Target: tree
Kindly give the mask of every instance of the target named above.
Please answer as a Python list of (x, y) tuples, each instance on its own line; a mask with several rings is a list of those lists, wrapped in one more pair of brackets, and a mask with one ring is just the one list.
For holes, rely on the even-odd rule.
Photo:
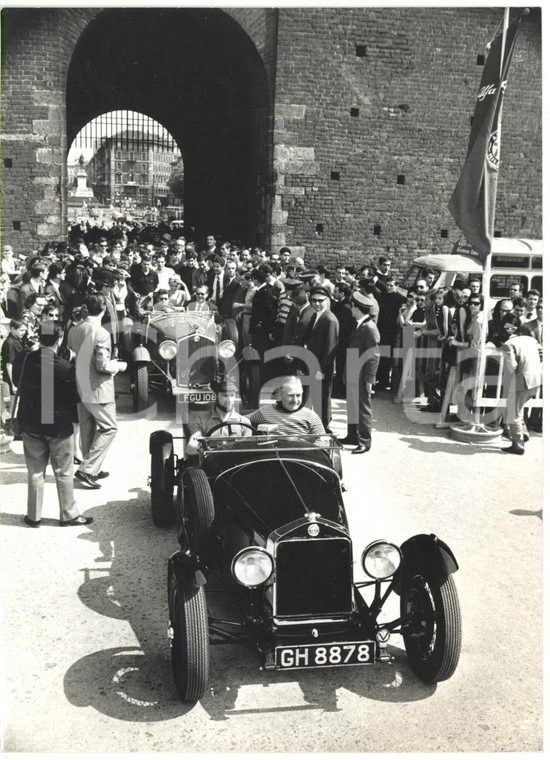
[(183, 201), (183, 188), (184, 170), (182, 157), (179, 157), (177, 160), (171, 163), (171, 173), (168, 182), (168, 188), (171, 196), (179, 201)]

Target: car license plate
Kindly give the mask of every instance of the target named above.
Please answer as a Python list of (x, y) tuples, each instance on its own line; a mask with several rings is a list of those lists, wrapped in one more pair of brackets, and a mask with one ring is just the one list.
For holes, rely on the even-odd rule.
[(282, 669), (292, 669), (316, 667), (330, 667), (371, 664), (375, 661), (376, 642), (372, 641), (361, 641), (359, 642), (345, 642), (301, 645), (284, 647), (280, 646), (275, 648), (276, 667)]
[(186, 402), (193, 402), (204, 403), (214, 401), (216, 397), (214, 392), (208, 391), (186, 391), (178, 394), (181, 401)]

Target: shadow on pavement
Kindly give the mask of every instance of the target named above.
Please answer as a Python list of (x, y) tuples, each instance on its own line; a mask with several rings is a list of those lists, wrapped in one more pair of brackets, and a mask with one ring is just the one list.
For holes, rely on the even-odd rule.
[[(94, 517), (94, 523), (78, 537), (96, 543), (99, 551), (93, 567), (81, 568), (83, 582), (78, 591), (79, 600), (96, 614), (129, 623), (137, 642), (135, 646), (109, 646), (87, 655), (71, 665), (63, 678), (66, 697), (75, 706), (89, 706), (114, 719), (139, 722), (170, 720), (186, 713), (194, 706), (180, 703), (172, 676), (167, 628), (168, 620), (166, 578), (168, 557), (177, 549), (176, 529), (161, 530), (153, 526), (150, 515), (149, 493), (142, 489), (134, 489), (135, 497), (129, 501), (114, 501), (85, 511)], [(232, 644), (212, 644), (210, 648), (211, 664), (209, 689), (200, 703), (212, 720), (222, 720), (237, 714), (310, 710), (337, 711), (338, 689), (345, 689), (365, 698), (391, 702), (411, 702), (431, 697), (436, 687), (423, 685), (409, 669), (404, 651), (394, 647), (390, 653), (396, 658), (393, 664), (290, 672), (262, 671), (254, 649)], [(223, 587), (213, 578), (206, 589), (210, 614), (238, 619)], [(296, 684), (300, 692), (295, 704), (280, 704), (277, 684)], [(263, 686), (259, 700), (257, 690), (248, 693), (249, 686)], [(112, 643), (112, 627), (107, 627), (108, 642)], [(94, 641), (101, 637), (99, 619)], [(124, 641), (129, 639), (125, 630)]]
[(471, 444), (459, 442), (452, 442), (448, 440), (427, 440), (423, 438), (415, 438), (401, 437), (400, 440), (409, 445), (409, 447), (425, 453), (433, 453), (434, 451), (472, 456), (471, 455), (482, 453), (491, 453), (500, 454), (500, 448), (497, 446), (485, 446), (478, 444)]
[(538, 517), (542, 522), (543, 516), (542, 509), (538, 510), (514, 509), (515, 510), (510, 510), (510, 514), (521, 516), (531, 516)]

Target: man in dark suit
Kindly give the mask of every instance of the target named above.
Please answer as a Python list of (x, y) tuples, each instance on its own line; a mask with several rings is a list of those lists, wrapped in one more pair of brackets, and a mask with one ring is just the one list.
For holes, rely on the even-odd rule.
[(220, 257), (216, 257), (212, 262), (212, 269), (207, 272), (207, 283), (209, 290), (209, 296), (219, 309), (219, 305), (224, 293), (225, 285), (224, 262)]
[(220, 313), (224, 319), (233, 317), (233, 304), (237, 299), (237, 295), (241, 286), (241, 281), (237, 274), (237, 265), (235, 261), (228, 261), (225, 268), (224, 277), (224, 287), (222, 295), (218, 302), (218, 308)]
[(380, 355), (379, 347), (380, 335), (377, 327), (369, 314), (374, 298), (356, 292), (352, 296), (351, 303), (353, 316), (357, 321), (357, 325), (350, 338), (346, 371), (346, 377), (348, 412), (348, 428), (346, 437), (340, 443), (357, 445), (352, 454), (361, 454), (370, 451), (372, 440), (372, 389), (376, 376)]
[[(289, 297), (292, 302), (292, 306), (290, 310), (284, 326), (283, 333), (282, 346), (287, 347), (298, 346), (305, 347), (306, 335), (308, 325), (315, 313), (312, 306), (309, 303), (308, 296), (301, 281), (296, 280), (297, 285), (286, 285), (289, 292)], [(307, 372), (307, 368), (304, 362), (297, 358), (292, 357), (289, 353), (285, 359), (287, 373)]]
[(73, 486), (73, 466), (74, 452), (73, 421), (76, 417), (77, 397), (74, 366), (56, 354), (64, 335), (63, 327), (57, 322), (44, 322), (39, 327), (40, 348), (18, 359), (14, 370), (18, 378), (19, 392), (19, 409), (17, 417), (20, 424), (28, 475), (28, 488), (27, 511), (24, 521), (29, 527), (39, 528), (41, 520), (46, 468), (50, 460), (55, 477), (59, 502), (61, 526), (87, 525), (93, 522), (93, 518), (81, 516), (75, 502)]
[[(267, 274), (259, 269), (252, 270), (252, 276), (256, 291), (253, 298), (249, 327), (249, 333), (252, 345), (260, 354), (262, 360), (265, 351), (274, 346), (273, 334), (277, 310), (277, 299), (273, 292), (266, 287)], [(270, 371), (262, 363), (262, 378), (264, 382), (270, 377)]]
[(331, 419), (331, 394), (335, 359), (339, 337), (339, 322), (330, 309), (330, 293), (324, 286), (314, 286), (309, 293), (310, 303), (315, 313), (309, 322), (306, 335), (306, 348), (313, 353), (319, 362), (320, 368), (315, 377), (316, 381), (321, 381), (321, 410), (316, 410), (322, 420), (324, 426), (328, 433)]
[(519, 329), (519, 334), (524, 335), (528, 335), (536, 339), (538, 344), (542, 347), (543, 343), (543, 305), (541, 299), (536, 306), (536, 318), (524, 322)]
[(395, 278), (389, 275), (385, 283), (385, 291), (380, 302), (380, 312), (376, 323), (380, 334), (380, 343), (386, 347), (386, 356), (380, 358), (377, 377), (377, 387), (384, 389), (390, 389), (390, 378), (393, 362), (393, 350), (396, 344), (399, 327), (397, 320), (400, 308), (406, 301), (405, 297), (398, 292)]

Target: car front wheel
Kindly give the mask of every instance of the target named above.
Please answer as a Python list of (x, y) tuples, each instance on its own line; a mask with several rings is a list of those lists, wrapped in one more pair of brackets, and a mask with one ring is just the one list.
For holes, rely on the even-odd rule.
[(204, 586), (195, 587), (190, 581), (178, 581), (175, 576), (171, 576), (169, 588), (169, 605), (171, 644), (171, 655), (173, 675), (180, 698), (185, 702), (195, 702), (202, 698), (208, 682), (209, 666), (209, 648), (208, 615)]
[(195, 467), (189, 467), (183, 472), (178, 490), (178, 506), (179, 518), (190, 549), (199, 555), (204, 548), (205, 541), (213, 524), (215, 515), (213, 495), (206, 475), (203, 470)]
[(411, 667), (421, 680), (427, 683), (435, 683), (450, 678), (455, 671), (459, 660), (461, 645), (461, 615), (456, 587), (453, 576), (422, 566), (417, 568), (410, 568), (405, 577), (401, 593), (401, 617), (410, 616), (409, 621), (403, 624), (403, 638)]
[(134, 410), (139, 412), (147, 408), (148, 404), (148, 395), (149, 391), (148, 386), (149, 378), (148, 376), (149, 372), (147, 362), (140, 362), (135, 364), (133, 371), (133, 378), (132, 382), (133, 386), (133, 394)]
[(173, 439), (172, 435), (166, 431), (155, 431), (150, 437), (151, 473), (151, 507), (153, 523), (158, 527), (167, 527), (173, 524), (175, 515), (174, 511), (173, 496), (175, 481), (175, 473)]

